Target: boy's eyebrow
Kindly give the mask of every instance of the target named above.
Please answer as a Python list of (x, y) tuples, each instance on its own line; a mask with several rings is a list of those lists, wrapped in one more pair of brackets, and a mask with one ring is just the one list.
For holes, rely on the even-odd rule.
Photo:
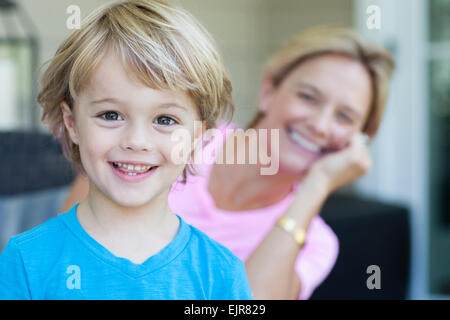
[(182, 105), (175, 103), (165, 103), (163, 104), (162, 104), (158, 107), (174, 107), (182, 109), (185, 111), (187, 111), (187, 108), (183, 105)]
[[(122, 104), (121, 101), (114, 98), (102, 98), (102, 99), (91, 101), (91, 104), (100, 104), (105, 103), (118, 104)], [(176, 107), (184, 110), (187, 111), (187, 109), (185, 106), (172, 102), (168, 102), (170, 103), (164, 103), (158, 106), (159, 107)]]
[(112, 104), (120, 104), (120, 101), (115, 99), (116, 98), (104, 98), (97, 100), (89, 102), (92, 104), (111, 103)]

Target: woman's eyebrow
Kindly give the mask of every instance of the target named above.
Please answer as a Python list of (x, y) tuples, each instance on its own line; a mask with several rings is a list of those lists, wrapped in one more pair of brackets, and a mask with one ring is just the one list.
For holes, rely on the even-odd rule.
[(320, 96), (323, 96), (322, 92), (316, 87), (315, 86), (305, 82), (304, 82), (301, 81), (296, 83), (296, 87), (300, 87), (308, 89), (312, 91), (316, 94)]
[[(301, 82), (296, 83), (297, 88), (298, 87), (302, 87), (308, 89), (312, 91), (316, 94), (322, 97), (323, 97), (323, 95), (321, 91), (316, 87), (315, 86), (305, 82), (299, 81)], [(354, 107), (347, 105), (345, 105), (341, 106), (356, 117), (361, 118), (362, 116)]]
[(348, 112), (352, 113), (355, 117), (360, 118), (363, 116), (353, 107), (346, 105), (341, 106)]

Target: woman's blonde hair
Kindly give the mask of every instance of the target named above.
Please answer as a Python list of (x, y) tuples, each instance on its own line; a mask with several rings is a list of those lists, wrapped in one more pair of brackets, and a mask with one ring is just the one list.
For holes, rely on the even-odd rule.
[[(72, 142), (63, 121), (61, 104), (64, 100), (72, 110), (79, 94), (88, 83), (93, 72), (110, 49), (116, 52), (121, 59), (125, 68), (145, 84), (154, 89), (180, 90), (188, 93), (194, 101), (206, 129), (215, 127), (220, 118), (231, 120), (234, 110), (231, 81), (213, 40), (209, 33), (187, 11), (175, 7), (161, 0), (135, 0), (118, 2), (101, 7), (90, 14), (82, 23), (81, 28), (72, 32), (59, 47), (54, 57), (48, 61), (49, 65), (42, 77), (38, 101), (43, 109), (42, 121), (47, 124), (55, 137), (60, 139), (64, 153), (80, 173), (84, 173), (78, 146)], [(183, 172), (184, 182), (186, 179), (186, 169), (192, 172), (193, 167), (186, 166)]]
[[(362, 131), (372, 138), (376, 134), (381, 121), (387, 97), (389, 82), (394, 69), (394, 62), (390, 53), (385, 49), (373, 43), (367, 43), (354, 31), (346, 27), (328, 26), (320, 26), (308, 29), (296, 35), (289, 41), (268, 61), (263, 72), (265, 78), (269, 78), (275, 87), (281, 84), (288, 74), (302, 63), (312, 58), (328, 54), (334, 54), (346, 56), (361, 63), (368, 72), (370, 76), (372, 88), (372, 99), (369, 114)], [(248, 126), (250, 128), (255, 127), (264, 116), (263, 112), (259, 112)]]

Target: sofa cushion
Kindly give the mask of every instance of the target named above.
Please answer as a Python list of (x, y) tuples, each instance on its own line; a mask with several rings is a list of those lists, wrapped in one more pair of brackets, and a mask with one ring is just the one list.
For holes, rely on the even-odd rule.
[(0, 252), (2, 252), (10, 237), (28, 230), (43, 223), (49, 219), (56, 216), (64, 201), (69, 189), (69, 185), (56, 188), (10, 196), (0, 196)]

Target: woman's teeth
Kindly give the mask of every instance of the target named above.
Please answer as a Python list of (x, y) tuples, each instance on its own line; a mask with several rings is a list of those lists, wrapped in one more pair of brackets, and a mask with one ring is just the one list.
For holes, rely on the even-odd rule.
[(307, 150), (312, 151), (310, 152), (320, 153), (321, 151), (321, 147), (307, 140), (300, 135), (288, 129), (287, 131), (289, 136), (298, 144)]
[(136, 165), (123, 163), (115, 162), (112, 164), (121, 171), (128, 175), (133, 176), (137, 175), (135, 174), (143, 173), (150, 170), (153, 166), (143, 165)]

